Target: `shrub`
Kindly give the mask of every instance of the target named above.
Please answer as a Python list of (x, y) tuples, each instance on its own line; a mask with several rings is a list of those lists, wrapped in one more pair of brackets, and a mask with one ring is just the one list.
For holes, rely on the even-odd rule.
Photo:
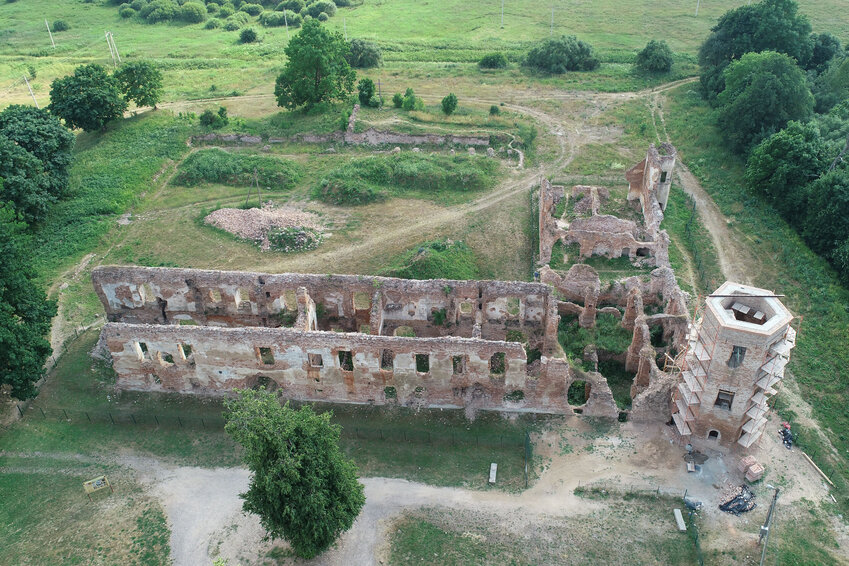
[(207, 12), (210, 14), (214, 14), (217, 13), (219, 9), (219, 5), (214, 3), (210, 3), (206, 5)]
[(222, 28), (227, 31), (236, 31), (241, 29), (241, 24), (236, 21), (232, 19), (228, 19)]
[(148, 0), (133, 0), (130, 4), (130, 5), (134, 10), (138, 12), (139, 11), (148, 4)]
[(420, 98), (416, 97), (412, 88), (407, 88), (404, 95), (401, 107), (405, 110), (424, 110), (424, 106), (423, 102)]
[(256, 41), (258, 37), (255, 30), (251, 28), (246, 28), (241, 31), (239, 39), (241, 43), (252, 43)]
[(284, 10), (286, 11), (272, 12), (264, 12), (260, 15), (259, 22), (266, 27), (281, 27), (288, 24), (291, 27), (299, 27), (301, 23), (302, 19), (300, 15), (292, 11)]
[(370, 78), (364, 78), (359, 81), (357, 88), (358, 88), (358, 98), (361, 105), (366, 106), (368, 105), (375, 94), (375, 84)]
[(500, 108), (496, 105), (492, 105), (489, 110), (489, 114), (492, 116), (499, 115), (500, 113)]
[(329, 17), (326, 12), (322, 12), (318, 14), (317, 19), (322, 22), (328, 21)]
[(229, 121), (226, 108), (222, 106), (217, 112), (214, 112), (210, 109), (205, 110), (201, 115), (199, 119), (201, 125), (215, 129), (227, 125)]
[(223, 19), (225, 19), (233, 15), (235, 12), (234, 7), (226, 5), (222, 5), (218, 12), (218, 16)]
[(154, 0), (142, 8), (140, 12), (141, 17), (148, 23), (154, 23), (172, 20), (179, 15), (179, 6), (171, 0)]
[(217, 183), (236, 186), (251, 186), (254, 181), (254, 171), (256, 169), (259, 183), (264, 186), (273, 186), (277, 188), (291, 188), (301, 175), (301, 167), (294, 162), (265, 156), (240, 154), (236, 155), (221, 149), (203, 149), (190, 155), (178, 168), (173, 184), (184, 186), (195, 186), (205, 183)]
[(294, 12), (299, 12), (305, 8), (305, 2), (302, 0), (285, 0), (279, 4), (276, 9), (278, 11), (288, 10)]
[(450, 94), (443, 98), (441, 102), (442, 110), (446, 115), (450, 115), (456, 110), (458, 103), (457, 97), (452, 93), (448, 93)]
[(507, 57), (502, 53), (496, 52), (485, 55), (478, 63), (480, 68), (495, 69), (506, 68), (508, 64)]
[(574, 36), (562, 36), (558, 38), (546, 39), (531, 49), (526, 58), (525, 65), (532, 67), (545, 72), (558, 74), (570, 71), (589, 71), (598, 67), (599, 61), (594, 55), (593, 48), (589, 44), (579, 40)]
[(349, 47), (350, 53), (348, 57), (348, 62), (352, 67), (361, 68), (379, 67), (382, 63), (382, 53), (378, 45), (371, 41), (360, 39), (352, 39), (349, 43)]
[(673, 63), (673, 57), (672, 52), (667, 43), (663, 40), (657, 41), (652, 39), (637, 55), (635, 61), (635, 65), (642, 70), (650, 72), (666, 72), (670, 71)]
[(124, 6), (119, 9), (119, 16), (126, 19), (131, 18), (136, 15), (137, 12), (130, 6)]
[(68, 23), (63, 20), (55, 20), (52, 25), (53, 32), (59, 32), (66, 31), (71, 28)]
[(385, 192), (359, 179), (340, 174), (329, 177), (320, 181), (313, 189), (312, 194), (314, 198), (334, 205), (361, 205), (385, 200), (387, 196)]
[(209, 20), (208, 20), (204, 27), (206, 28), (204, 29), (216, 29), (221, 27), (221, 22), (219, 19), (213, 18)]
[(180, 13), (180, 19), (190, 23), (199, 23), (205, 21), (207, 17), (207, 11), (203, 4), (196, 2), (188, 2), (182, 5)]
[(402, 108), (403, 103), (404, 99), (403, 95), (400, 93), (395, 93), (392, 98), (393, 106), (396, 108)]
[(316, 19), (321, 13), (325, 13), (329, 16), (335, 15), (337, 7), (331, 0), (319, 0), (307, 6), (307, 13)]
[(263, 10), (262, 5), (258, 4), (244, 3), (239, 7), (239, 11), (244, 12), (252, 16), (258, 16)]

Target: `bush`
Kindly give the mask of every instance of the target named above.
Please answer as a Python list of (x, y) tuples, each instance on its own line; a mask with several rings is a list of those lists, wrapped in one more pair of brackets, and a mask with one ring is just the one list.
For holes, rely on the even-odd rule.
[(360, 39), (352, 39), (349, 43), (350, 54), (347, 58), (350, 65), (356, 68), (368, 68), (377, 67), (382, 64), (382, 53), (378, 45), (371, 41)]
[(214, 112), (210, 109), (205, 110), (200, 116), (199, 120), (201, 125), (215, 129), (227, 125), (229, 121), (226, 108), (222, 106), (217, 112)]
[(557, 74), (564, 73), (568, 71), (589, 71), (598, 67), (599, 61), (594, 55), (592, 46), (578, 39), (574, 36), (562, 36), (558, 38), (546, 39), (530, 50), (524, 64), (545, 72)]
[(358, 91), (358, 98), (361, 105), (368, 106), (375, 93), (375, 84), (370, 78), (362, 78), (357, 85)]
[(322, 12), (318, 14), (317, 19), (322, 22), (326, 22), (329, 18), (329, 17), (326, 12)]
[(416, 97), (412, 88), (407, 88), (404, 95), (401, 107), (405, 110), (424, 110), (424, 104), (422, 100), (418, 97)]
[(450, 94), (443, 98), (441, 102), (442, 110), (446, 115), (450, 115), (456, 110), (458, 103), (457, 97), (452, 93), (448, 93)]
[(215, 18), (211, 18), (213, 19), (208, 20), (204, 27), (206, 28), (204, 29), (216, 29), (221, 27), (221, 21)]
[(485, 55), (478, 63), (480, 68), (493, 69), (507, 68), (508, 63), (506, 56), (503, 53), (497, 52)]
[(276, 9), (278, 11), (282, 11), (287, 10), (298, 13), (305, 8), (305, 2), (302, 0), (285, 0), (279, 3)]
[(52, 25), (52, 32), (59, 32), (66, 31), (71, 28), (68, 23), (63, 20), (55, 20)]
[(489, 110), (489, 114), (492, 116), (499, 115), (500, 113), (500, 108), (496, 105), (492, 105)]
[(403, 94), (399, 93), (395, 93), (392, 98), (393, 106), (396, 108), (402, 108), (404, 100)]
[(635, 66), (645, 71), (663, 73), (670, 71), (673, 63), (673, 54), (667, 43), (663, 40), (657, 41), (652, 39), (637, 55), (635, 61)]
[(241, 29), (241, 24), (233, 19), (228, 19), (222, 28), (226, 31), (236, 31)]
[(313, 198), (335, 205), (359, 205), (383, 201), (387, 197), (386, 192), (359, 179), (342, 174), (321, 180), (313, 189), (312, 194)]
[(173, 184), (183, 186), (195, 186), (205, 183), (217, 183), (236, 186), (251, 186), (254, 182), (254, 170), (257, 170), (258, 180), (261, 186), (272, 186), (276, 188), (291, 188), (301, 175), (301, 166), (293, 162), (259, 155), (234, 154), (217, 148), (201, 150), (190, 155), (178, 168)]
[(190, 23), (199, 23), (205, 21), (207, 17), (207, 11), (203, 4), (196, 2), (188, 2), (182, 5), (180, 13), (180, 19)]
[(165, 21), (169, 21), (175, 18), (179, 15), (179, 6), (171, 0), (154, 0), (142, 8), (140, 12), (141, 17), (148, 23), (156, 23)]
[(214, 14), (217, 13), (219, 9), (219, 4), (210, 3), (206, 5), (207, 12), (210, 14)]
[(130, 4), (130, 5), (134, 10), (138, 12), (139, 11), (145, 6), (148, 4), (148, 0), (133, 0)]
[(307, 13), (316, 19), (319, 15), (319, 14), (324, 13), (330, 16), (335, 15), (337, 7), (331, 0), (318, 0), (307, 7)]
[(266, 27), (281, 27), (288, 24), (291, 27), (300, 27), (302, 19), (300, 15), (292, 11), (284, 10), (286, 11), (272, 12), (264, 12), (260, 15), (259, 22)]
[(252, 43), (256, 41), (258, 37), (255, 30), (251, 28), (246, 28), (241, 31), (239, 39), (241, 43)]
[(239, 11), (244, 12), (252, 16), (258, 16), (263, 10), (263, 6), (259, 4), (244, 3), (239, 7)]
[(126, 19), (131, 18), (136, 15), (137, 12), (130, 6), (124, 6), (119, 9), (119, 16)]
[(223, 19), (225, 19), (233, 15), (235, 12), (234, 7), (226, 5), (222, 5), (218, 12), (218, 16)]

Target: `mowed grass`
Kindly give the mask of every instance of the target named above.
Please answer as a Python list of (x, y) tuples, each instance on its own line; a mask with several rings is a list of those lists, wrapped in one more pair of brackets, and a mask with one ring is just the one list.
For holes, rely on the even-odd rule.
[[(745, 164), (739, 156), (730, 152), (714, 124), (713, 113), (692, 85), (670, 91), (666, 105), (666, 125), (680, 155), (730, 221), (733, 228), (742, 232), (760, 261), (750, 269), (756, 285), (787, 295), (782, 300), (799, 319), (794, 323), (800, 330), (789, 367), (815, 417), (823, 427), (837, 452), (821, 451), (814, 457), (838, 485), (836, 496), (844, 514), (849, 510), (849, 474), (846, 467), (846, 455), (849, 451), (849, 437), (845, 433), (849, 425), (849, 413), (845, 410), (849, 399), (849, 343), (846, 332), (849, 327), (849, 291), (840, 285), (835, 273), (824, 260), (809, 250), (799, 237), (769, 205), (747, 191), (741, 184)], [(813, 441), (807, 450), (817, 448), (814, 434), (804, 434)]]
[[(116, 456), (142, 455), (177, 465), (212, 467), (241, 465), (240, 449), (223, 430), (222, 399), (176, 394), (158, 394), (116, 391), (114, 372), (103, 363), (89, 357), (98, 333), (91, 331), (80, 336), (59, 360), (36, 400), (25, 411), (25, 418), (6, 429), (0, 439), (0, 452), (25, 454), (42, 453), (55, 457), (109, 462)], [(499, 463), (499, 488), (511, 490), (524, 489), (525, 432), (532, 433), (554, 417), (524, 415), (511, 420), (494, 413), (482, 413), (473, 421), (467, 420), (461, 410), (414, 410), (402, 407), (385, 407), (315, 404), (316, 411), (333, 411), (333, 421), (342, 426), (342, 448), (356, 463), (362, 476), (398, 477), (438, 485), (455, 485), (481, 489), (486, 488), (490, 462)], [(32, 466), (42, 465), (39, 457), (31, 462)]]
[[(572, 517), (552, 517), (530, 514), (526, 511), (503, 509), (497, 514), (459, 510), (427, 508), (405, 514), (391, 527), (389, 565), (400, 565), (425, 563), (446, 566), (463, 566), (501, 564), (520, 566), (542, 564), (578, 565), (583, 564), (688, 565), (697, 563), (695, 549), (689, 534), (677, 533), (670, 508), (681, 503), (664, 497), (626, 500), (611, 498), (608, 506)], [(638, 531), (640, 536), (622, 536)]]

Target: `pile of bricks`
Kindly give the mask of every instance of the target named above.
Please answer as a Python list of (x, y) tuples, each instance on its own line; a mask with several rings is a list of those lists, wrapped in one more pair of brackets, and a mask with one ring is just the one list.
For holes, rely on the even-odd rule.
[(753, 456), (745, 456), (738, 464), (739, 471), (745, 474), (746, 481), (754, 482), (761, 479), (765, 470), (763, 465), (759, 464)]

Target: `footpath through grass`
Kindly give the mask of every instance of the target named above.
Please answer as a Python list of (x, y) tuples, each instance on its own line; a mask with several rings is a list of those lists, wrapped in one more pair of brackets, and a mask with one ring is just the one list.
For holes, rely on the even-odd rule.
[[(713, 112), (701, 98), (695, 85), (688, 85), (670, 92), (665, 112), (668, 131), (682, 158), (734, 227), (746, 235), (756, 256), (762, 259), (759, 265), (750, 266), (755, 285), (785, 294), (783, 301), (795, 315), (804, 316), (794, 349), (789, 367), (815, 417), (825, 430), (836, 452), (820, 448), (812, 455), (838, 486), (835, 495), (842, 514), (849, 517), (849, 470), (846, 456), (849, 452), (849, 412), (845, 409), (849, 403), (849, 343), (846, 336), (849, 325), (849, 291), (840, 285), (835, 273), (825, 261), (809, 250), (799, 237), (770, 206), (745, 190), (741, 183), (745, 163), (729, 150), (714, 125)], [(803, 439), (802, 448), (810, 451), (817, 448), (816, 435), (802, 431)], [(784, 416), (793, 417), (789, 411)]]

